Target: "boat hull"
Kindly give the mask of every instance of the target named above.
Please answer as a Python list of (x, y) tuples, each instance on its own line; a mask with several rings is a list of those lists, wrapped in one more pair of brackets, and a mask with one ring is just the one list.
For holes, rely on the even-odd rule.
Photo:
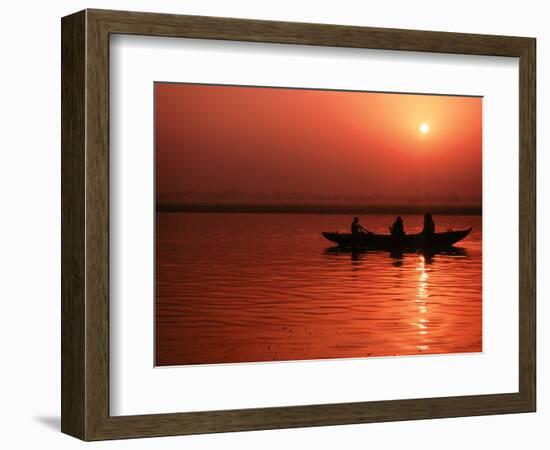
[(471, 232), (471, 227), (469, 229), (436, 233), (430, 235), (426, 235), (422, 233), (405, 235), (401, 238), (396, 238), (390, 235), (383, 235), (371, 233), (363, 233), (354, 236), (350, 233), (326, 232), (322, 232), (322, 235), (328, 240), (342, 247), (349, 248), (380, 249), (384, 250), (403, 249), (410, 249), (414, 250), (427, 249), (438, 249), (447, 248), (452, 246), (463, 239)]

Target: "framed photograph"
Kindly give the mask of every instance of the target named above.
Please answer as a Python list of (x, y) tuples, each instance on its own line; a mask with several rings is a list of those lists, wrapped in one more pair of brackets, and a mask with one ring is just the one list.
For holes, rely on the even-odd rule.
[(527, 412), (536, 410), (535, 255), (535, 80), (536, 40), (530, 38), (97, 10), (87, 10), (62, 18), (62, 431), (83, 441)]

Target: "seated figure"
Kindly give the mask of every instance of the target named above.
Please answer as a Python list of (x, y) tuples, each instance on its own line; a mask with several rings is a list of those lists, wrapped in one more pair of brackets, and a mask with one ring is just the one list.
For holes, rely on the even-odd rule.
[(424, 224), (423, 228), (422, 233), (426, 235), (431, 235), (435, 233), (435, 225), (431, 214), (427, 213), (424, 216)]
[(405, 234), (403, 221), (401, 217), (402, 216), (398, 216), (392, 226), (390, 226), (390, 232), (392, 236), (396, 238), (400, 238), (404, 236)]
[(368, 233), (368, 230), (362, 226), (359, 222), (359, 218), (355, 217), (351, 225), (351, 229), (352, 235), (357, 236), (362, 233)]

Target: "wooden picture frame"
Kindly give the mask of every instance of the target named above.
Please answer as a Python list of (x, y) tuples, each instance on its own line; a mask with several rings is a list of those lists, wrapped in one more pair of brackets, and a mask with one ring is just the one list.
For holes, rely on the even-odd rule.
[[(62, 432), (86, 440), (97, 440), (360, 423), (527, 412), (535, 411), (536, 403), (535, 221), (536, 217), (535, 188), (535, 110), (536, 40), (532, 38), (344, 26), (99, 10), (86, 10), (62, 18), (62, 365)], [(520, 86), (519, 117), (519, 165), (520, 169), (519, 214), (519, 391), (514, 393), (265, 408), (130, 416), (109, 416), (109, 35), (118, 33), (140, 35), (375, 49), (518, 57)]]

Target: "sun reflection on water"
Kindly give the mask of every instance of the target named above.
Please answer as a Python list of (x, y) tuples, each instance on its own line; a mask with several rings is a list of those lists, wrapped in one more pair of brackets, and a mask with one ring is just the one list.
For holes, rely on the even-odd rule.
[[(420, 255), (416, 268), (419, 273), (417, 291), (414, 301), (418, 306), (418, 311), (421, 316), (412, 324), (419, 329), (418, 334), (422, 336), (427, 336), (429, 332), (428, 329), (428, 324), (429, 320), (425, 317), (428, 312), (428, 306), (429, 294), (428, 290), (429, 270), (426, 264), (426, 260), (424, 255)], [(420, 351), (429, 350), (429, 345), (425, 343), (422, 345), (418, 345), (417, 348)]]

